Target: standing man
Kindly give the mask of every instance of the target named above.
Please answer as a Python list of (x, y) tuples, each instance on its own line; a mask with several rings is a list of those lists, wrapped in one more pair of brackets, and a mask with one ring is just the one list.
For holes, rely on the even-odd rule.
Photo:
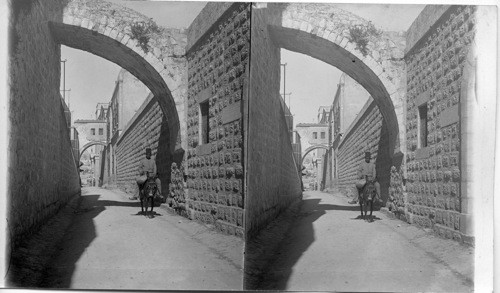
[(301, 190), (304, 191), (305, 191), (303, 183), (303, 181), (302, 177), (308, 174), (304, 173), (304, 171), (306, 168), (307, 167), (303, 166), (301, 167), (301, 171), (299, 171), (299, 174), (301, 182)]
[(81, 180), (81, 172), (85, 171), (80, 168), (84, 165), (83, 162), (79, 161), (79, 168), (78, 166), (79, 174), (79, 181), (80, 187), (83, 187)]
[(358, 179), (359, 179), (356, 183), (356, 187), (358, 194), (358, 196), (355, 195), (353, 199), (348, 203), (356, 204), (360, 197), (364, 187), (368, 181), (373, 181), (376, 191), (376, 196), (380, 199), (380, 184), (376, 180), (376, 169), (375, 165), (371, 160), (371, 154), (368, 150), (365, 153), (365, 161), (360, 163), (358, 170)]
[[(147, 173), (149, 176), (149, 178), (155, 178), (155, 182), (157, 186), (158, 190), (158, 194), (161, 198), (161, 182), (157, 175), (157, 169), (155, 161), (151, 156), (151, 148), (146, 148), (146, 158), (142, 159), (139, 164), (138, 171), (140, 176), (136, 178), (136, 182), (137, 182), (140, 194), (144, 184), (147, 180)], [(135, 196), (128, 199), (135, 200), (138, 198)]]

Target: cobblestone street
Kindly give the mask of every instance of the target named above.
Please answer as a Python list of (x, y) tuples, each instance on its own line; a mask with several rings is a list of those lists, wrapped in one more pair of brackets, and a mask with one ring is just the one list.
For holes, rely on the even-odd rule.
[(473, 267), (473, 248), (463, 246), (454, 241), (436, 237), (429, 231), (417, 228), (399, 220), (390, 218), (380, 211), (374, 211), (375, 221), (371, 223), (358, 218), (360, 206), (347, 204), (348, 199), (340, 194), (330, 194), (313, 191), (304, 192), (304, 199), (300, 211), (292, 222), (289, 230), (277, 249), (276, 257), (270, 261), (270, 265), (263, 272), (263, 278), (258, 289), (350, 291), (384, 291), (397, 292), (401, 291), (412, 292), (422, 291), (443, 292), (465, 292), (472, 291)]
[(152, 219), (137, 214), (140, 209), (139, 202), (128, 200), (129, 194), (97, 188), (84, 188), (83, 198), (74, 221), (64, 235), (59, 251), (52, 261), (47, 271), (52, 273), (44, 278), (44, 287), (80, 289), (138, 289), (143, 290), (160, 289), (164, 290), (181, 289), (242, 289), (242, 263), (243, 240), (234, 236), (221, 235), (208, 227), (172, 214), (163, 207), (155, 208), (156, 216)]

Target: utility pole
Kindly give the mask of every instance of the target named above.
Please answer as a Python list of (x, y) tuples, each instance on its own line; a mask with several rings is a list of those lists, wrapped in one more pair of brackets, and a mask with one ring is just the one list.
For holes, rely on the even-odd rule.
[(66, 59), (59, 61), (63, 63), (63, 99), (66, 103), (65, 94), (66, 90), (65, 85), (65, 64), (67, 60), (68, 59)]

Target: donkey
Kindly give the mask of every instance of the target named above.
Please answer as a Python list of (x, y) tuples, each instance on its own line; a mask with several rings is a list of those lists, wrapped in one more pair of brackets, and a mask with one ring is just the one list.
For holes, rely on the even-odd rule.
[(367, 182), (363, 188), (359, 201), (361, 212), (361, 216), (366, 219), (368, 209), (368, 205), (370, 205), (370, 216), (367, 220), (371, 222), (374, 221), (372, 217), (374, 200), (376, 196), (376, 191), (375, 186), (372, 181), (367, 181)]
[[(156, 197), (158, 190), (154, 178), (150, 178), (148, 175), (148, 178), (146, 182), (145, 182), (141, 192), (140, 191), (141, 212), (144, 213), (148, 214), (148, 218), (153, 218), (154, 198)], [(148, 213), (148, 206), (150, 202), (151, 210), (149, 214)], [(144, 208), (145, 206), (145, 210), (144, 212)]]

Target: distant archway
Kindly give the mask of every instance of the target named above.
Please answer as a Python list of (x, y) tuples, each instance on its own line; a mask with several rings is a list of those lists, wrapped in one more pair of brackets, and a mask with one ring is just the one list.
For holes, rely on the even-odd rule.
[(306, 156), (312, 151), (318, 149), (324, 149), (328, 151), (329, 149), (330, 148), (326, 145), (314, 145), (312, 146), (311, 146), (305, 150), (302, 156), (300, 165), (302, 165), (303, 162)]
[(82, 147), (80, 151), (79, 158), (78, 160), (80, 161), (81, 157), (86, 150), (91, 147), (97, 145), (107, 146), (106, 142), (98, 141), (94, 141), (86, 144)]

